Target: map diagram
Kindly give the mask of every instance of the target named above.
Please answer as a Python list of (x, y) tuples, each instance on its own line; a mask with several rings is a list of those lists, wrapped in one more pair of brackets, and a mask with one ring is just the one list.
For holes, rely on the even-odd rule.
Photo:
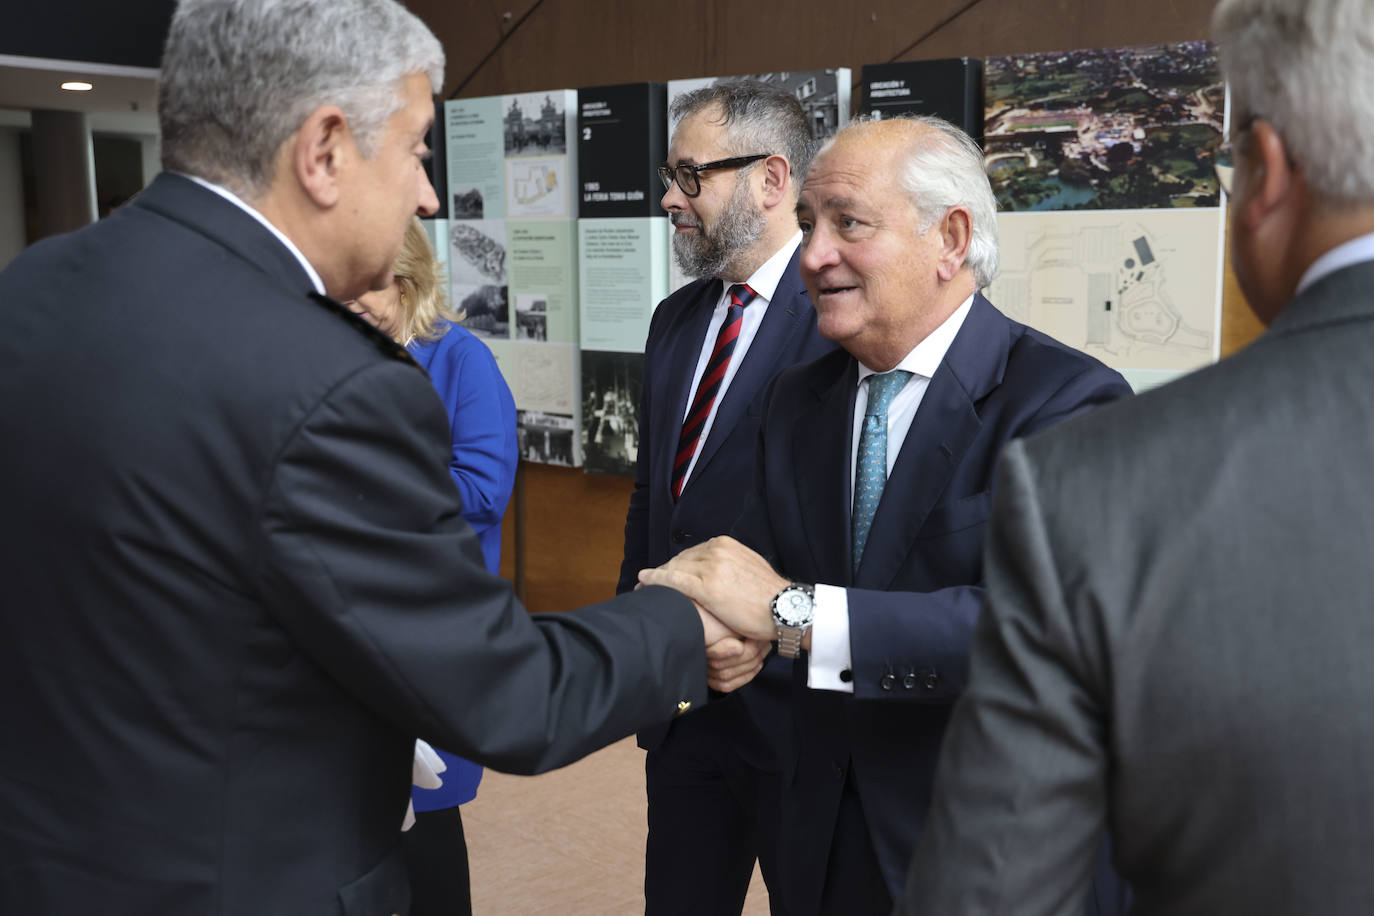
[(557, 172), (549, 167), (527, 167), (517, 170), (524, 173), (523, 177), (516, 177), (513, 182), (513, 192), (516, 202), (523, 206), (533, 206), (545, 197), (556, 192), (559, 186)]
[(507, 161), (508, 216), (513, 218), (542, 216), (547, 217), (568, 217), (568, 192), (565, 185), (564, 174), (566, 167), (566, 157), (539, 158), (511, 160)]
[(505, 225), (503, 220), (454, 220), (449, 222), (449, 248), (450, 300), (456, 309), (465, 313), (464, 326), (474, 334), (487, 338), (504, 339), (509, 337), (509, 313), (507, 267), (507, 243)]
[(516, 368), (512, 384), (517, 403), (531, 409), (573, 416), (577, 406), (575, 393), (566, 382), (569, 377), (580, 377), (577, 348), (572, 344), (522, 342), (513, 346)]
[(986, 296), (1005, 313), (1120, 370), (1192, 370), (1217, 359), (1219, 238), (1220, 210), (1153, 210), (1042, 214), (1036, 213), (999, 214), (1002, 267)]

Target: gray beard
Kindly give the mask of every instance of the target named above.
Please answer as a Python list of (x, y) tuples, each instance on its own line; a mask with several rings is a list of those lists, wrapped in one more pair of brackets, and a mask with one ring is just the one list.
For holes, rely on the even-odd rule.
[(721, 277), (734, 260), (749, 249), (761, 236), (766, 226), (765, 218), (761, 209), (751, 198), (747, 181), (741, 176), (737, 181), (734, 191), (711, 228), (701, 226), (697, 235), (673, 234), (673, 252), (679, 268), (690, 277)]

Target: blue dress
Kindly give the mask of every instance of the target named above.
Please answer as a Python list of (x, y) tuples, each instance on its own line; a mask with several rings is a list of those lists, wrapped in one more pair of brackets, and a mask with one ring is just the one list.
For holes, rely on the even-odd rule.
[[(450, 472), (462, 498), (462, 516), (476, 532), (487, 567), (494, 575), (500, 569), (501, 525), (513, 488), (518, 460), (515, 405), (511, 393), (486, 345), (461, 326), (448, 325), (446, 333), (436, 341), (413, 341), (406, 348), (428, 373), (447, 411), (452, 429)], [(448, 768), (442, 775), (443, 785), (436, 790), (413, 788), (412, 795), (415, 812), (444, 809), (470, 801), (475, 795), (482, 771), (481, 766), (436, 748)]]

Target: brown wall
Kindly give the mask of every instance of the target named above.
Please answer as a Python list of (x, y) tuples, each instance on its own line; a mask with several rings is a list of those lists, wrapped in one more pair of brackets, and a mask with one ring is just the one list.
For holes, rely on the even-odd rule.
[[(408, 6), (427, 22), (445, 45), (449, 62), (444, 97), (466, 97), (638, 81), (841, 66), (853, 68), (856, 86), (861, 65), (868, 63), (959, 56), (977, 57), (1053, 50), (1150, 44), (1207, 38), (1214, 0), (905, 0), (872, 0), (865, 4), (812, 0), (790, 4), (713, 0), (696, 3), (648, 3), (641, 0), (513, 0), (507, 3), (408, 0)], [(502, 573), (518, 581), (532, 610), (561, 610), (611, 595), (617, 577), (630, 481), (540, 465), (525, 465), (507, 521)], [(1240, 295), (1228, 266), (1223, 304), (1222, 353), (1229, 354), (1254, 338), (1260, 329)]]

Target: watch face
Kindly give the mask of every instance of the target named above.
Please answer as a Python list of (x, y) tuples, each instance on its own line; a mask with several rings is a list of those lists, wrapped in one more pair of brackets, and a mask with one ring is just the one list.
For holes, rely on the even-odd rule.
[(785, 626), (798, 627), (811, 623), (813, 614), (813, 599), (800, 589), (793, 588), (784, 591), (777, 598), (775, 608), (776, 616)]

